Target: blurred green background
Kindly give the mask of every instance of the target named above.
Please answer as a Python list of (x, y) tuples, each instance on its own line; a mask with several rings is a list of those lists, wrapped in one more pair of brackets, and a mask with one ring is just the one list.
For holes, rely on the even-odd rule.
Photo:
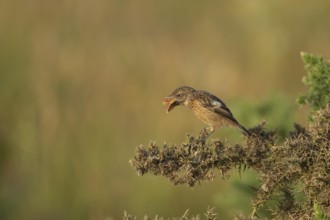
[[(250, 201), (253, 195), (240, 186), (246, 184), (257, 185), (256, 175), (249, 171), (244, 173), (241, 180), (236, 170), (228, 182), (218, 178), (212, 182), (204, 182), (192, 189), (186, 186), (173, 186), (166, 179), (149, 175), (138, 177), (127, 161), (134, 156), (136, 145), (146, 144), (151, 140), (170, 143), (183, 142), (186, 133), (196, 134), (205, 126), (186, 109), (179, 108), (167, 115), (160, 100), (178, 86), (185, 85), (210, 91), (225, 101), (239, 121), (247, 127), (251, 127), (266, 119), (268, 128), (278, 128), (280, 135), (285, 135), (295, 121), (306, 123), (304, 109), (297, 108), (295, 98), (307, 88), (300, 82), (305, 73), (299, 53), (304, 51), (322, 55), (327, 59), (330, 55), (330, 1), (319, 0), (313, 1), (264, 1), (260, 0), (244, 1), (179, 1), (71, 0), (28, 1), (2, 0), (0, 6), (0, 219), (40, 219), (44, 220), (77, 219), (97, 220), (102, 219), (121, 219), (125, 210), (141, 218), (145, 214), (169, 217), (182, 215), (189, 208), (192, 214), (203, 213), (208, 205), (214, 206), (224, 219), (231, 219), (235, 214), (251, 212)], [(212, 135), (233, 143), (243, 141), (239, 131), (227, 127)]]

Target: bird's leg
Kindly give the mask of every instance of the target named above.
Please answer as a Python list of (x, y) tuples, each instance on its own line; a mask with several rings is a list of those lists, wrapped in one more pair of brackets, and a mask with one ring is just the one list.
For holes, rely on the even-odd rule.
[(203, 128), (202, 132), (201, 133), (204, 140), (205, 140), (213, 133), (215, 129), (212, 127), (206, 127), (208, 128)]
[(209, 127), (205, 129), (208, 129), (210, 133), (209, 132), (209, 137), (215, 130), (215, 128), (213, 127)]
[(216, 130), (215, 129), (214, 127), (208, 127), (209, 131), (210, 131), (208, 137), (207, 138), (212, 134), (214, 134), (212, 133)]

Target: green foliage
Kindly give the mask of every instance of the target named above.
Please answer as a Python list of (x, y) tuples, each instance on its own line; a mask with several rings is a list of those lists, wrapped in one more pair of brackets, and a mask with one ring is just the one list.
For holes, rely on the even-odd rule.
[(330, 102), (330, 62), (325, 62), (321, 56), (314, 56), (314, 55), (302, 52), (301, 56), (304, 63), (307, 74), (303, 79), (304, 84), (309, 87), (307, 94), (303, 95), (298, 98), (298, 102), (301, 104), (305, 104), (308, 103), (312, 106), (313, 110), (317, 110), (321, 108), (325, 107), (326, 104)]
[(314, 215), (316, 220), (326, 220), (328, 219), (327, 215), (323, 212), (322, 211), (320, 207), (316, 204), (314, 204)]

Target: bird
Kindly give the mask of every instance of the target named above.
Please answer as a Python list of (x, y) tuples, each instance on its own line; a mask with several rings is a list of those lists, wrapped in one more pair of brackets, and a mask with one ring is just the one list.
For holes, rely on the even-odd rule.
[(168, 113), (173, 110), (177, 106), (185, 106), (191, 109), (194, 113), (196, 117), (209, 126), (210, 134), (214, 132), (216, 128), (219, 128), (225, 126), (229, 126), (239, 128), (244, 135), (248, 136), (252, 135), (248, 130), (237, 121), (230, 110), (223, 101), (214, 95), (206, 91), (200, 90), (195, 90), (194, 88), (187, 86), (181, 86), (174, 90), (170, 95), (163, 98), (163, 104), (166, 108), (166, 112)]

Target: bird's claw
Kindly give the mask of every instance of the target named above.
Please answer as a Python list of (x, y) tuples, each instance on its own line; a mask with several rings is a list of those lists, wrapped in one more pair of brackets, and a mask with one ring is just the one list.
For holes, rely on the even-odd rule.
[(207, 128), (203, 128), (200, 133), (200, 137), (205, 141), (214, 131), (214, 129), (209, 127)]

